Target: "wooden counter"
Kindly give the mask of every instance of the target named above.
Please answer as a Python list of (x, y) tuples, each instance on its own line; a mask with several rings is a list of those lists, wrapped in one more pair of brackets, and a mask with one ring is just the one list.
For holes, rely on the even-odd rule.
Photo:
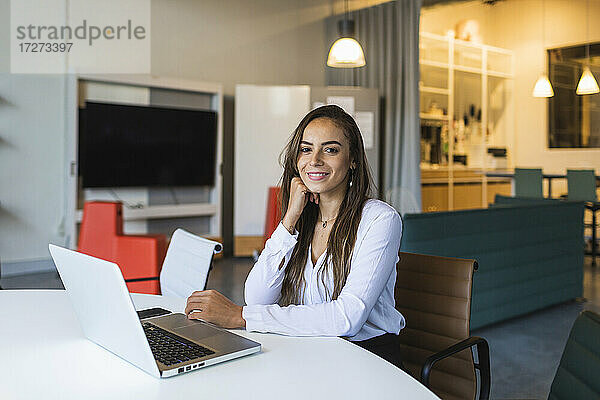
[(479, 170), (464, 168), (456, 168), (452, 171), (444, 167), (439, 168), (421, 168), (422, 198), (422, 208), (423, 212), (445, 211), (466, 209), (485, 208), (492, 202), (496, 194), (511, 195), (512, 183), (508, 178), (488, 178)]

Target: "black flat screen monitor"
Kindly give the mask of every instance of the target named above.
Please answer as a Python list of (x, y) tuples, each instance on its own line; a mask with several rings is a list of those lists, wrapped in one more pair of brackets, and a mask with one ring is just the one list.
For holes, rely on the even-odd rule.
[(212, 111), (86, 102), (85, 108), (79, 109), (79, 173), (84, 188), (105, 187), (173, 186), (214, 186), (216, 163), (217, 113)]

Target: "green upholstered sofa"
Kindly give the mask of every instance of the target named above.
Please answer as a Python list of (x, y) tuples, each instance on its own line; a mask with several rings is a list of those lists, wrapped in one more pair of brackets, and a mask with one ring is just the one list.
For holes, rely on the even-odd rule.
[(493, 207), (482, 209), (405, 215), (401, 250), (407, 252), (475, 259), (479, 262), (479, 270), (474, 274), (470, 328), (474, 329), (582, 296), (583, 286), (583, 203), (559, 201), (533, 201), (529, 199), (502, 198)]
[(600, 327), (600, 315), (588, 310), (581, 313), (573, 325), (557, 371), (553, 381), (548, 399), (552, 400), (573, 399), (600, 399), (600, 381), (597, 374), (600, 369)]

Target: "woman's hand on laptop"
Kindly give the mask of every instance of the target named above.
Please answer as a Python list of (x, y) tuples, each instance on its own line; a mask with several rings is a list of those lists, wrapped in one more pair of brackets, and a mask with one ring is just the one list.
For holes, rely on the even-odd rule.
[(242, 306), (238, 306), (226, 297), (217, 291), (213, 290), (207, 290), (205, 291), (196, 291), (188, 298), (185, 312), (189, 319), (197, 319), (214, 324), (227, 329), (242, 328), (246, 327), (245, 321), (242, 317)]

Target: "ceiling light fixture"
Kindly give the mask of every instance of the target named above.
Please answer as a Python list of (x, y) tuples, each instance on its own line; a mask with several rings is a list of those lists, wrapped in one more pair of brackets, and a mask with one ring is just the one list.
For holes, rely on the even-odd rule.
[(537, 80), (533, 90), (533, 97), (542, 98), (546, 98), (553, 97), (554, 95), (553, 89), (551, 84), (546, 74), (542, 74)]
[(586, 18), (586, 65), (584, 66), (582, 75), (580, 79), (576, 90), (576, 94), (581, 95), (585, 95), (599, 93), (600, 91), (598, 84), (593, 75), (589, 67), (590, 63), (589, 49), (590, 45), (589, 40), (589, 0), (587, 1)]
[(349, 20), (348, 15), (348, 0), (345, 0), (345, 12), (344, 19), (338, 22), (338, 29), (340, 38), (334, 42), (328, 54), (327, 65), (331, 67), (342, 68), (353, 68), (365, 66), (366, 63), (363, 50), (361, 46), (353, 37), (355, 33), (355, 24), (353, 20)]
[[(535, 84), (532, 95), (537, 98), (548, 98), (554, 96), (554, 92), (551, 84), (547, 75), (548, 74), (543, 73), (539, 77)], [(545, 47), (545, 5), (543, 0), (542, 3), (542, 22), (543, 40), (542, 40), (544, 49)]]
[(599, 93), (600, 89), (597, 82), (594, 77), (589, 67), (590, 66), (585, 66), (581, 77), (576, 90), (576, 94), (583, 95)]

